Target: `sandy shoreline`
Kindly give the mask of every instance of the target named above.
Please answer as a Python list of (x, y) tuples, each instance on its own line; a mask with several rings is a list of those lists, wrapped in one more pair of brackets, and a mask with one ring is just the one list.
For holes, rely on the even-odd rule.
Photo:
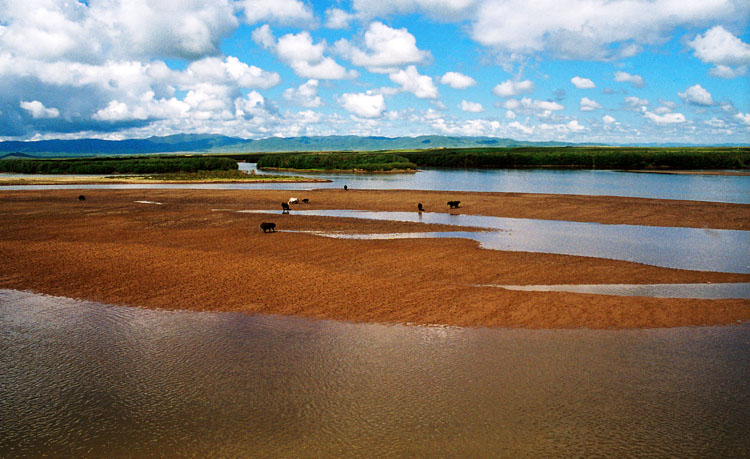
[(623, 172), (638, 173), (667, 174), (680, 175), (707, 175), (730, 176), (746, 176), (750, 175), (750, 171), (745, 171), (739, 170), (735, 171), (731, 171), (697, 170), (699, 171), (691, 170), (627, 170)]
[(331, 180), (325, 179), (291, 177), (277, 178), (264, 178), (261, 176), (248, 176), (248, 178), (239, 180), (233, 179), (212, 179), (190, 180), (159, 180), (145, 179), (141, 177), (117, 177), (111, 178), (98, 176), (92, 177), (80, 176), (58, 177), (53, 178), (41, 176), (42, 177), (0, 177), (0, 187), (5, 186), (40, 185), (83, 185), (102, 184), (106, 185), (129, 184), (199, 184), (208, 183), (215, 184), (238, 183), (322, 183), (331, 182)]
[[(120, 304), (169, 309), (232, 311), (294, 315), (352, 321), (542, 328), (628, 328), (726, 324), (750, 320), (750, 300), (694, 300), (621, 297), (570, 293), (506, 291), (477, 284), (553, 284), (750, 282), (750, 275), (674, 270), (621, 261), (572, 256), (483, 250), (473, 241), (450, 239), (367, 241), (330, 239), (299, 233), (264, 234), (257, 225), (269, 215), (216, 212), (211, 209), (275, 209), (292, 195), (310, 199), (309, 209), (414, 210), (414, 203), (423, 202), (427, 210), (447, 212), (446, 200), (462, 200), (461, 213), (509, 217), (748, 230), (750, 205), (586, 196), (540, 195), (509, 193), (461, 193), (425, 191), (356, 191), (196, 190), (85, 190), (86, 201), (76, 201), (81, 190), (0, 191), (0, 287)], [(302, 231), (393, 232), (444, 230), (449, 226), (344, 219), (302, 216), (293, 214), (271, 216), (281, 229)], [(160, 202), (164, 205), (146, 205), (134, 201)]]

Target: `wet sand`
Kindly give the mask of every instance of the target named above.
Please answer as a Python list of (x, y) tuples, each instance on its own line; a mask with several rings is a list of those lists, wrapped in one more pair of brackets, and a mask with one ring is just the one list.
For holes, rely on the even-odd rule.
[[(508, 217), (747, 230), (750, 214), (749, 205), (588, 196), (404, 191), (315, 190), (311, 191), (230, 190), (85, 190), (86, 201), (76, 200), (81, 190), (0, 191), (0, 287), (127, 305), (169, 309), (235, 311), (293, 315), (351, 321), (541, 328), (629, 328), (727, 324), (750, 320), (750, 300), (695, 300), (608, 296), (571, 293), (507, 291), (477, 284), (545, 284), (750, 282), (750, 275), (674, 270), (621, 261), (572, 256), (483, 250), (474, 241), (446, 239), (420, 239), (380, 241), (329, 239), (306, 234), (282, 232), (264, 234), (259, 227), (261, 221), (275, 221), (280, 230), (370, 232), (396, 232), (456, 229), (448, 226), (301, 216), (244, 214), (211, 210), (276, 209), (291, 196), (310, 199), (310, 204), (298, 208), (412, 211), (420, 201), (428, 211), (447, 212), (446, 200), (462, 200), (462, 207), (454, 212)], [(134, 201), (161, 202), (162, 206)]]

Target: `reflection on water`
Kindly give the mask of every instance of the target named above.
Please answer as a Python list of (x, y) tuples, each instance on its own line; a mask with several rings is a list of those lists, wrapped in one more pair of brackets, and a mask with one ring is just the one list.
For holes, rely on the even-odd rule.
[(704, 283), (696, 284), (572, 284), (550, 285), (500, 285), (490, 284), (477, 286), (480, 287), (495, 287), (509, 290), (528, 291), (567, 292), (622, 296), (635, 296), (665, 298), (725, 299), (750, 299), (750, 283)]
[[(473, 231), (367, 234), (313, 233), (327, 237), (357, 239), (435, 238), (445, 237), (473, 239), (488, 249), (574, 255), (622, 260), (678, 269), (741, 273), (750, 273), (750, 231), (628, 225), (615, 225), (579, 222), (510, 218), (442, 213), (392, 212), (378, 212), (351, 210), (294, 210), (293, 215), (306, 215), (393, 221), (417, 222), (492, 229), (497, 231)], [(255, 211), (247, 210), (243, 213), (279, 213), (279, 211)]]
[[(691, 175), (636, 173), (602, 170), (524, 169), (425, 169), (415, 173), (397, 174), (309, 173), (272, 171), (273, 174), (310, 176), (329, 179), (333, 182), (322, 187), (342, 188), (345, 183), (353, 189), (401, 189), (490, 192), (508, 192), (616, 196), (742, 203), (750, 204), (750, 176)], [(240, 163), (241, 169), (258, 171), (255, 163)]]
[[(521, 170), (510, 169), (490, 170), (478, 170), (427, 169), (416, 173), (392, 174), (380, 174), (273, 172), (273, 174), (302, 176), (329, 179), (330, 183), (276, 183), (180, 184), (94, 185), (5, 186), (1, 189), (66, 189), (89, 188), (124, 189), (157, 189), (172, 188), (195, 189), (272, 189), (305, 190), (324, 188), (342, 189), (345, 184), (351, 189), (392, 189), (534, 193), (616, 196), (739, 203), (750, 204), (750, 176), (690, 175), (634, 173), (600, 170), (555, 170), (543, 169)], [(240, 169), (250, 171), (255, 169), (255, 163), (240, 163)]]
[(0, 456), (236, 456), (457, 456), (461, 457), (620, 456), (740, 457), (750, 451), (750, 377), (750, 325), (627, 331), (474, 329), (345, 323), (227, 313), (166, 312), (97, 304), (0, 289)]

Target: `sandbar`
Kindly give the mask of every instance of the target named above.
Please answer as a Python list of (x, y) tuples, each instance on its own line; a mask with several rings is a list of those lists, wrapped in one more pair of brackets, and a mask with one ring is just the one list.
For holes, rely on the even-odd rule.
[(104, 176), (80, 175), (58, 176), (51, 177), (42, 175), (38, 176), (25, 175), (21, 176), (0, 176), (0, 186), (45, 185), (85, 185), (100, 184), (104, 185), (131, 184), (195, 184), (210, 183), (214, 184), (231, 183), (319, 183), (328, 182), (332, 180), (303, 177), (289, 176), (277, 176), (249, 175), (245, 178), (237, 179), (216, 178), (189, 180), (170, 180), (155, 178), (147, 178), (143, 176)]
[[(512, 291), (476, 285), (750, 282), (750, 275), (678, 270), (608, 259), (481, 249), (475, 241), (452, 239), (351, 240), (323, 238), (293, 231), (337, 231), (367, 233), (456, 230), (451, 226), (306, 216), (239, 213), (232, 210), (276, 209), (291, 196), (310, 199), (306, 209), (352, 209), (413, 212), (418, 201), (428, 210), (447, 212), (447, 200), (461, 200), (460, 213), (506, 217), (667, 226), (749, 230), (750, 205), (592, 196), (424, 191), (336, 190), (291, 191), (277, 190), (91, 189), (87, 190), (0, 190), (0, 287), (110, 303), (150, 308), (276, 314), (359, 322), (498, 327), (622, 329), (732, 324), (750, 320), (750, 301), (627, 297), (559, 292)], [(263, 233), (258, 224), (274, 220), (281, 232)]]

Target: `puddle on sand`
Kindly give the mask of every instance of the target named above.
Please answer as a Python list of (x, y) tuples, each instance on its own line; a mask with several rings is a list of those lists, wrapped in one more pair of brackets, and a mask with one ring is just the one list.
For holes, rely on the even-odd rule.
[(164, 203), (159, 202), (142, 200), (138, 200), (133, 202), (136, 202), (134, 203), (149, 204), (157, 205), (161, 205)]
[(695, 283), (691, 284), (583, 284), (577, 285), (571, 284), (549, 285), (509, 285), (489, 284), (475, 285), (479, 287), (494, 287), (509, 290), (545, 292), (566, 292), (605, 295), (666, 298), (701, 299), (750, 299), (750, 283)]
[[(478, 241), (482, 247), (488, 249), (585, 256), (629, 261), (676, 269), (739, 273), (750, 273), (750, 235), (750, 231), (606, 224), (548, 220), (509, 218), (429, 212), (376, 212), (352, 210), (292, 210), (292, 215), (352, 218), (385, 221), (417, 222), (489, 229), (494, 231), (469, 231), (369, 234), (314, 233), (321, 236), (356, 239), (437, 238), (464, 238)], [(248, 213), (279, 214), (278, 210), (244, 210), (237, 212)]]

